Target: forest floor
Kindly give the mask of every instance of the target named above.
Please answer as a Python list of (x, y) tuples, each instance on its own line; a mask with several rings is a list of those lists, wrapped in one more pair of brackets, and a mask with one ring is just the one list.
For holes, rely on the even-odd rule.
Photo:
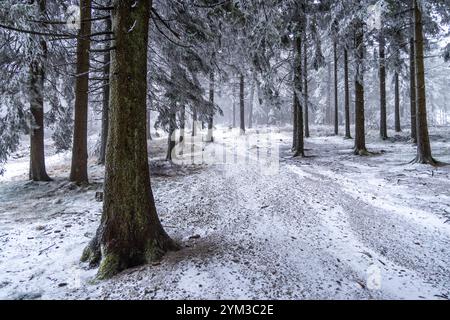
[[(221, 127), (215, 133), (215, 143), (205, 148), (226, 151), (228, 163), (201, 165), (170, 165), (162, 161), (167, 140), (159, 138), (150, 142), (152, 184), (159, 216), (168, 233), (182, 245), (182, 251), (168, 253), (161, 262), (128, 270), (107, 281), (95, 281), (95, 272), (79, 261), (83, 249), (93, 236), (101, 215), (102, 203), (95, 200), (95, 193), (102, 190), (103, 168), (90, 161), (90, 186), (80, 187), (68, 182), (70, 153), (56, 154), (48, 145), (47, 168), (54, 181), (47, 183), (27, 182), (28, 155), (26, 142), (7, 164), (5, 174), (0, 180), (0, 298), (13, 299), (317, 299), (450, 299), (450, 167), (435, 168), (407, 163), (415, 157), (415, 149), (408, 141), (406, 131), (387, 141), (379, 140), (375, 131), (370, 131), (367, 138), (368, 149), (376, 153), (368, 157), (352, 156), (353, 141), (331, 135), (332, 128), (314, 127), (306, 144), (308, 158), (294, 159), (290, 150), (292, 138), (288, 128), (251, 130), (244, 137)], [(450, 127), (430, 129), (435, 158), (450, 163)]]

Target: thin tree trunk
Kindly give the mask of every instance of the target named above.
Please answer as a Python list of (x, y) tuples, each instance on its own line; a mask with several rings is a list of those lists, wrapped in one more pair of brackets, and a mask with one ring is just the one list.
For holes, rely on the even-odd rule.
[(236, 126), (236, 100), (235, 85), (233, 82), (232, 86), (233, 85), (232, 93), (233, 97), (233, 112), (232, 127), (235, 128)]
[(337, 44), (336, 40), (333, 44), (334, 65), (334, 106), (335, 104), (334, 113), (334, 134), (338, 136), (339, 130), (339, 116), (338, 95), (338, 65), (337, 48)]
[(411, 21), (412, 25), (411, 29), (410, 46), (409, 56), (410, 68), (409, 67), (410, 73), (410, 118), (411, 122), (410, 126), (411, 130), (411, 138), (413, 143), (417, 144), (417, 134), (416, 99), (416, 90), (415, 67), (415, 52), (414, 31), (415, 31), (413, 23), (414, 21), (414, 12), (412, 9), (411, 17)]
[(168, 140), (168, 144), (166, 158), (167, 161), (172, 161), (172, 153), (175, 147), (176, 143), (176, 138), (174, 135), (176, 128), (176, 119), (175, 106), (171, 106), (170, 108), (169, 121)]
[(356, 24), (355, 39), (356, 72), (355, 75), (355, 144), (354, 153), (357, 155), (366, 155), (368, 154), (365, 143), (365, 126), (364, 103), (364, 83), (363, 85), (364, 77), (364, 69), (363, 65), (364, 53), (364, 23), (360, 20)]
[(254, 102), (255, 84), (255, 79), (252, 83), (251, 87), (249, 104), (248, 119), (248, 127), (250, 130), (253, 126), (253, 106)]
[[(298, 127), (297, 129), (298, 123), (298, 111), (297, 100), (295, 90), (295, 82), (294, 80), (293, 82), (293, 99), (292, 103), (293, 125), (293, 141), (292, 150), (295, 151), (298, 143), (297, 144), (298, 134)], [(295, 72), (294, 74), (294, 79), (295, 81)]]
[[(47, 57), (47, 45), (44, 39), (40, 39), (40, 46), (42, 51), (41, 56), (42, 61), (35, 60), (30, 63), (30, 74), (29, 85), (31, 121), (30, 126), (30, 160), (29, 179), (35, 181), (51, 181), (51, 180), (46, 171), (45, 161), (44, 132), (44, 97), (43, 99), (44, 86), (45, 70), (43, 62)], [(39, 0), (38, 4), (41, 15), (44, 17), (46, 13), (46, 0)]]
[(379, 68), (380, 90), (380, 135), (381, 139), (385, 140), (388, 138), (387, 129), (387, 121), (386, 98), (386, 71), (385, 48), (385, 40), (384, 36), (382, 32), (380, 32), (379, 37)]
[(75, 108), (74, 131), (70, 180), (79, 183), (88, 183), (87, 161), (88, 157), (87, 148), (87, 132), (88, 108), (89, 65), (90, 36), (91, 32), (91, 0), (80, 0), (80, 14), (81, 28), (78, 34), (79, 36), (77, 44), (77, 62), (76, 73), (77, 73), (75, 89)]
[(325, 124), (330, 125), (331, 123), (332, 115), (331, 117), (332, 105), (332, 84), (331, 86), (332, 78), (332, 69), (331, 62), (327, 63), (327, 94), (326, 98), (327, 102), (327, 108), (325, 114)]
[(344, 70), (345, 92), (345, 138), (347, 139), (351, 139), (350, 122), (350, 99), (349, 84), (349, 80), (348, 59), (348, 53), (347, 49), (344, 49)]
[(430, 141), (429, 137), (427, 119), (426, 98), (424, 56), (424, 44), (423, 31), (422, 14), (419, 5), (418, 0), (412, 0), (414, 4), (414, 16), (415, 38), (415, 69), (416, 87), (417, 137), (417, 154), (415, 162), (425, 164), (437, 165), (437, 163), (432, 157)]
[(196, 136), (197, 134), (197, 112), (195, 108), (194, 107), (192, 118), (192, 136)]
[[(145, 121), (147, 94), (147, 48), (151, 1), (114, 0), (113, 25), (116, 49), (112, 52), (110, 121), (105, 172), (104, 203), (101, 223), (96, 236), (83, 253), (82, 261), (89, 261), (92, 267), (100, 262), (98, 278), (109, 278), (124, 269), (158, 260), (167, 250), (174, 250), (178, 247), (165, 232), (158, 217), (151, 188), (148, 163)], [(129, 32), (131, 25), (134, 31)]]
[(308, 60), (306, 34), (305, 35), (304, 41), (303, 43), (304, 47), (303, 58), (304, 56), (303, 69), (303, 74), (304, 96), (304, 117), (305, 133), (305, 137), (308, 138), (310, 137), (309, 124), (309, 113), (308, 80)]
[(240, 76), (240, 132), (241, 134), (245, 134), (245, 93), (244, 88), (245, 90), (245, 83), (244, 76), (242, 73)]
[[(110, 89), (109, 85), (110, 63), (110, 52), (106, 50), (103, 56), (103, 61), (104, 65), (103, 68), (103, 76), (105, 79), (105, 81), (103, 89), (102, 114), (101, 145), (99, 159), (98, 163), (104, 165), (105, 163), (106, 151), (107, 137), (108, 133), (109, 101)], [(111, 18), (107, 17), (105, 21), (106, 25), (105, 32), (111, 32), (112, 25)], [(110, 38), (109, 34), (105, 38), (105, 50), (111, 46), (111, 42), (106, 40)]]
[[(209, 96), (209, 100), (213, 108), (215, 101), (214, 96), (215, 86), (215, 82), (214, 71), (211, 71), (210, 76), (210, 81)], [(208, 121), (208, 123), (207, 142), (212, 142), (214, 141), (213, 132), (213, 115), (210, 115)]]
[(418, 143), (417, 142), (417, 110), (416, 87), (416, 69), (415, 52), (416, 52), (414, 39), (415, 35), (414, 18), (414, 4), (412, 1), (410, 6), (411, 12), (410, 19), (411, 25), (409, 43), (409, 92), (411, 120), (411, 139), (414, 144)]
[(183, 105), (180, 112), (180, 135), (179, 140), (180, 144), (183, 144), (185, 139), (185, 135), (186, 119), (186, 107)]
[(304, 128), (303, 117), (302, 94), (302, 40), (300, 35), (295, 37), (294, 44), (295, 48), (294, 71), (294, 103), (297, 110), (296, 142), (295, 151), (294, 157), (305, 157), (304, 148)]
[(395, 131), (397, 132), (401, 132), (400, 112), (400, 101), (399, 82), (399, 76), (398, 72), (395, 72), (394, 76), (395, 88)]

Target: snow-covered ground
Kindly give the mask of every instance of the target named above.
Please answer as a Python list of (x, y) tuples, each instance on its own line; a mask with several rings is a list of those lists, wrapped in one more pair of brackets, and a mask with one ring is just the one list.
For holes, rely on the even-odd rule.
[[(107, 281), (95, 281), (95, 271), (78, 261), (83, 249), (93, 235), (99, 223), (102, 204), (95, 200), (95, 191), (101, 191), (102, 169), (91, 159), (90, 170), (91, 186), (79, 187), (68, 182), (70, 154), (53, 154), (50, 147), (47, 157), (48, 171), (55, 181), (48, 183), (27, 182), (28, 159), (25, 142), (22, 148), (7, 165), (5, 175), (0, 178), (0, 297), (10, 299), (163, 299), (168, 298), (223, 299), (450, 299), (450, 167), (435, 168), (407, 163), (414, 158), (415, 150), (407, 140), (406, 132), (389, 141), (380, 141), (375, 131), (368, 134), (368, 148), (377, 153), (369, 157), (355, 157), (351, 152), (353, 141), (331, 135), (332, 128), (313, 127), (312, 138), (306, 140), (307, 159), (293, 159), (290, 152), (292, 132), (287, 128), (251, 130), (243, 137), (224, 128), (215, 131), (215, 142), (204, 151), (214, 150), (226, 163), (210, 163), (206, 165), (169, 165), (161, 160), (167, 142), (162, 138), (150, 142), (152, 182), (160, 218), (168, 233), (182, 245), (182, 250), (167, 254), (161, 262), (128, 270)], [(449, 141), (450, 127), (431, 129), (434, 154), (439, 160), (450, 162)]]

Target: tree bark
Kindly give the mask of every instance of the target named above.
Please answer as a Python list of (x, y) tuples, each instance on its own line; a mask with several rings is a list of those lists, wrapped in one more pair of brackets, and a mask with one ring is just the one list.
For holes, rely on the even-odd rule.
[(347, 139), (351, 139), (350, 122), (350, 99), (349, 84), (349, 80), (348, 59), (348, 53), (347, 49), (344, 49), (344, 73), (345, 89), (344, 87), (345, 93), (345, 138)]
[(241, 74), (240, 77), (240, 134), (245, 134), (245, 90), (245, 79), (243, 74)]
[(425, 164), (438, 165), (437, 161), (432, 157), (430, 141), (429, 137), (427, 120), (426, 97), (424, 57), (424, 49), (423, 26), (421, 8), (420, 10), (418, 0), (412, 0), (414, 4), (414, 18), (415, 40), (415, 69), (416, 87), (417, 137), (417, 154), (415, 162)]
[(339, 130), (339, 116), (338, 95), (338, 66), (337, 47), (337, 43), (335, 40), (333, 44), (334, 65), (334, 106), (335, 104), (334, 111), (334, 134), (338, 136)]
[(195, 108), (193, 109), (192, 120), (192, 136), (196, 136), (197, 134), (197, 112)]
[(327, 108), (325, 114), (325, 124), (330, 125), (332, 121), (332, 114), (331, 116), (332, 110), (332, 83), (331, 85), (332, 79), (332, 71), (331, 60), (327, 65), (327, 94), (326, 98), (327, 104)]
[(235, 128), (236, 126), (236, 100), (235, 85), (233, 82), (232, 95), (233, 95), (232, 100), (233, 105), (232, 108), (233, 108), (232, 113), (233, 118), (232, 121), (232, 127)]
[[(214, 107), (215, 99), (214, 93), (215, 89), (215, 78), (214, 71), (210, 71), (210, 81), (209, 96), (209, 100), (212, 106), (213, 107)], [(214, 141), (213, 132), (213, 116), (212, 113), (209, 117), (208, 122), (208, 126), (207, 139), (206, 137), (207, 142), (212, 142)]]
[(304, 47), (303, 58), (304, 56), (303, 67), (303, 75), (304, 97), (304, 117), (305, 133), (305, 137), (308, 138), (310, 137), (309, 122), (309, 103), (308, 98), (309, 100), (308, 93), (308, 60), (306, 34), (303, 43)]
[[(415, 30), (414, 25), (414, 10), (411, 11), (411, 25), (412, 23), (410, 41), (409, 60), (410, 64), (409, 68), (410, 74), (410, 118), (411, 122), (410, 126), (411, 130), (411, 138), (413, 143), (416, 144), (417, 142), (417, 134), (416, 99), (416, 90), (415, 67), (415, 47), (414, 34)], [(413, 6), (410, 7), (413, 9)]]
[(98, 274), (99, 279), (108, 278), (124, 269), (157, 260), (168, 250), (174, 250), (178, 248), (165, 232), (158, 217), (151, 188), (148, 163), (145, 120), (147, 96), (147, 48), (151, 1), (115, 0), (113, 14), (113, 29), (116, 49), (111, 53), (111, 88), (110, 121), (105, 172), (104, 203), (101, 224), (97, 231), (97, 235), (83, 253), (82, 260), (91, 262), (91, 266), (100, 263)]
[[(103, 71), (103, 77), (106, 79), (103, 88), (102, 115), (101, 143), (99, 160), (98, 162), (103, 165), (105, 164), (106, 150), (107, 137), (108, 133), (109, 103), (110, 85), (109, 87), (110, 65), (110, 51), (105, 51), (103, 58), (103, 64), (104, 62)], [(110, 16), (105, 20), (106, 24), (105, 32), (111, 32), (112, 24)], [(111, 36), (108, 34), (105, 38), (105, 47), (104, 45), (105, 50), (111, 46), (110, 41), (106, 40)]]
[(294, 157), (305, 157), (304, 148), (304, 125), (303, 120), (302, 91), (302, 42), (301, 35), (296, 35), (294, 42), (295, 49), (294, 68), (294, 104), (297, 111), (297, 115), (296, 119), (297, 123), (296, 130), (296, 141), (295, 152)]
[(180, 135), (179, 140), (180, 144), (183, 144), (185, 139), (185, 135), (186, 119), (186, 107), (183, 105), (180, 112)]
[(394, 76), (395, 88), (395, 131), (397, 132), (401, 132), (400, 112), (400, 101), (399, 82), (399, 76), (398, 72), (395, 72)]
[(87, 161), (88, 157), (87, 148), (87, 132), (88, 108), (89, 65), (90, 36), (91, 32), (91, 0), (80, 0), (80, 15), (81, 27), (78, 34), (77, 49), (77, 57), (75, 95), (75, 107), (74, 130), (71, 170), (70, 175), (70, 181), (78, 183), (88, 183)]
[(252, 83), (251, 87), (249, 104), (248, 119), (248, 127), (250, 130), (253, 126), (253, 106), (254, 102), (255, 86), (255, 81), (256, 83), (255, 79)]
[[(47, 56), (47, 44), (45, 40), (41, 39), (39, 43), (42, 51), (40, 59), (42, 61), (36, 60), (32, 61), (30, 65), (29, 93), (31, 118), (30, 129), (30, 160), (29, 179), (35, 181), (51, 181), (51, 180), (46, 171), (45, 161), (44, 132), (44, 99), (43, 94), (44, 90), (45, 68), (43, 63)], [(44, 17), (46, 12), (46, 0), (39, 0), (38, 4), (41, 15)]]
[(385, 47), (385, 41), (384, 34), (380, 31), (379, 38), (379, 69), (380, 91), (380, 135), (381, 139), (385, 140), (388, 138), (387, 129), (387, 121), (386, 98), (386, 70)]
[[(298, 123), (298, 111), (297, 100), (295, 90), (295, 82), (294, 80), (293, 83), (293, 96), (292, 105), (293, 125), (293, 141), (292, 150), (295, 151), (297, 147), (298, 131), (298, 127), (297, 129)], [(295, 71), (294, 73), (294, 79), (295, 81)]]
[(355, 85), (355, 144), (354, 153), (357, 155), (366, 155), (368, 154), (365, 143), (365, 125), (364, 102), (364, 69), (363, 65), (364, 53), (364, 23), (360, 20), (356, 22), (355, 41), (355, 58), (356, 62)]
[(171, 106), (170, 108), (169, 115), (169, 120), (168, 139), (166, 159), (168, 161), (172, 161), (172, 153), (175, 147), (176, 143), (176, 137), (174, 136), (176, 128), (176, 117), (175, 106)]

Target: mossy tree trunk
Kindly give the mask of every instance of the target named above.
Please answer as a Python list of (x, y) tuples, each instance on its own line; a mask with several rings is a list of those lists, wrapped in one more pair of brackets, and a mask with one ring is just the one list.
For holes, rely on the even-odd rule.
[(350, 100), (349, 83), (349, 79), (348, 58), (348, 53), (347, 49), (344, 49), (344, 79), (345, 103), (345, 138), (347, 139), (351, 139), (350, 122)]
[(75, 94), (75, 108), (74, 129), (70, 181), (78, 183), (88, 183), (87, 161), (88, 157), (87, 148), (87, 133), (88, 111), (88, 98), (89, 76), (89, 58), (91, 27), (91, 0), (80, 0), (80, 15), (81, 27), (78, 33), (77, 48), (77, 54)]
[(437, 165), (438, 163), (432, 157), (427, 120), (426, 95), (424, 57), (424, 47), (423, 26), (421, 9), (418, 0), (412, 0), (414, 4), (415, 51), (415, 70), (416, 92), (417, 136), (417, 154), (415, 162), (425, 164)]
[[(30, 127), (30, 160), (29, 179), (35, 181), (49, 181), (51, 180), (46, 171), (45, 161), (44, 134), (44, 96), (43, 98), (45, 71), (44, 62), (47, 56), (47, 44), (45, 40), (41, 39), (39, 42), (41, 52), (40, 54), (40, 58), (32, 61), (30, 65), (29, 92), (31, 120)], [(44, 20), (44, 18), (46, 11), (46, 0), (39, 0), (38, 2), (39, 10)]]
[(111, 82), (110, 121), (105, 172), (104, 202), (102, 219), (95, 238), (85, 250), (82, 259), (94, 265), (100, 262), (98, 278), (108, 278), (127, 268), (157, 260), (168, 250), (176, 250), (177, 246), (164, 231), (157, 214), (151, 188), (147, 152), (146, 129), (147, 71), (147, 55), (148, 35), (151, 1), (114, 0), (113, 29), (116, 49), (111, 53)]
[(365, 114), (364, 107), (365, 109), (364, 94), (364, 26), (363, 21), (359, 20), (356, 22), (355, 39), (355, 60), (356, 64), (355, 83), (355, 142), (354, 153), (357, 155), (368, 155), (365, 142)]
[(379, 73), (380, 95), (380, 135), (381, 139), (385, 140), (388, 138), (387, 129), (387, 113), (386, 104), (387, 106), (386, 99), (386, 70), (385, 47), (385, 39), (384, 35), (382, 31), (380, 31), (379, 36)]

